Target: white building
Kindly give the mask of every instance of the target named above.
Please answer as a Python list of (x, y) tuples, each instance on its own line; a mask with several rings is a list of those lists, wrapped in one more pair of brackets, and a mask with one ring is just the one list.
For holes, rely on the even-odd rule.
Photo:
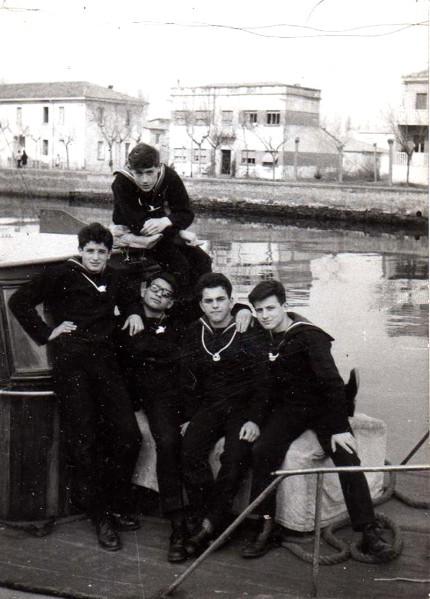
[(393, 181), (398, 182), (405, 182), (407, 178), (407, 165), (408, 159), (405, 145), (409, 145), (413, 151), (409, 167), (409, 181), (413, 183), (427, 185), (429, 180), (428, 166), (429, 158), (429, 126), (428, 93), (429, 78), (427, 70), (402, 77), (403, 90), (402, 99), (402, 106), (396, 113), (395, 141), (396, 151), (393, 170)]
[(110, 86), (106, 88), (86, 82), (49, 82), (45, 83), (29, 83), (0, 85), (0, 166), (5, 167), (15, 166), (15, 157), (18, 151), (24, 149), (29, 157), (29, 166), (39, 168), (54, 167), (109, 172), (111, 167), (122, 166), (131, 147), (138, 141), (146, 141), (150, 133), (145, 127), (146, 101), (117, 92)]
[(172, 113), (170, 132), (170, 162), (180, 174), (189, 176), (218, 175), (256, 178), (291, 179), (296, 177), (311, 177), (317, 174), (336, 170), (338, 153), (333, 141), (319, 126), (320, 102), (320, 90), (278, 83), (218, 84), (197, 87), (175, 87), (171, 91)]

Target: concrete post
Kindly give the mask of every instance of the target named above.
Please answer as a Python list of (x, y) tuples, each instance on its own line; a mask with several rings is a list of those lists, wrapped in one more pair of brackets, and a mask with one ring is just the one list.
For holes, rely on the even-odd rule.
[(378, 173), (377, 154), (377, 144), (375, 143), (373, 144), (374, 152), (374, 182), (376, 183), (378, 179)]
[(296, 137), (295, 140), (294, 163), (294, 177), (297, 182), (298, 179), (298, 154), (300, 139), (299, 137)]
[(341, 183), (343, 182), (343, 154), (344, 144), (340, 144), (338, 147), (338, 153), (339, 151), (338, 158), (338, 182)]
[(393, 148), (394, 140), (392, 139), (388, 139), (389, 151), (389, 167), (388, 182), (389, 186), (393, 186)]

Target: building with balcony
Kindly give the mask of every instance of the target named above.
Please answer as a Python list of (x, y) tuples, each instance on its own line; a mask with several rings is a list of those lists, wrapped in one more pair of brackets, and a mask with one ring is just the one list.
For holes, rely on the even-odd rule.
[(148, 102), (116, 91), (111, 86), (105, 87), (86, 82), (45, 82), (0, 85), (0, 166), (5, 167), (15, 166), (15, 157), (20, 150), (25, 150), (29, 158), (29, 167), (84, 169), (100, 172), (108, 172), (112, 168), (123, 165), (130, 149), (138, 140), (149, 140), (149, 130), (144, 126)]
[(319, 126), (321, 90), (280, 83), (239, 83), (235, 84), (216, 84), (197, 87), (176, 87), (171, 90), (172, 112), (170, 131), (170, 162), (180, 174), (187, 176), (221, 176), (276, 179), (288, 179), (312, 177), (318, 174), (337, 170), (338, 152), (332, 138)]
[(428, 93), (429, 78), (427, 70), (402, 77), (403, 90), (402, 95), (402, 105), (395, 115), (395, 155), (393, 173), (393, 181), (398, 182), (405, 182), (407, 178), (408, 160), (408, 153), (412, 150), (409, 166), (409, 181), (412, 183), (428, 185), (429, 137), (429, 126)]

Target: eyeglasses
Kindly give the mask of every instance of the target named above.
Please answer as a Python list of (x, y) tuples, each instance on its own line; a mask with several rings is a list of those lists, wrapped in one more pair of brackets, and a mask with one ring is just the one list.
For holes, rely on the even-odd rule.
[(172, 299), (173, 297), (173, 293), (161, 287), (154, 283), (152, 283), (148, 286), (149, 290), (156, 294), (162, 293), (161, 294), (162, 297), (168, 299)]

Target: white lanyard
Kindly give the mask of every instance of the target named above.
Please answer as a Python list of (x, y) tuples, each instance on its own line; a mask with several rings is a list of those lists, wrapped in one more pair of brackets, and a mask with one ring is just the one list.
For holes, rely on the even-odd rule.
[[(283, 344), (284, 343), (286, 334), (296, 327), (303, 324), (311, 324), (303, 321), (297, 321), (299, 322), (292, 323), (289, 328), (285, 331), (281, 341), (276, 348), (278, 351)], [(271, 352), (269, 352), (268, 357), (269, 357), (269, 361), (273, 362), (280, 356), (279, 352), (275, 354)], [(273, 335), (271, 331), (270, 330), (270, 335), (273, 343)]]
[(212, 361), (217, 362), (221, 360), (221, 358), (220, 354), (229, 347), (232, 343), (237, 333), (237, 328), (235, 328), (234, 332), (231, 338), (228, 343), (217, 352), (213, 353), (209, 351), (205, 343), (204, 337), (205, 329), (204, 325), (202, 325), (202, 332), (201, 339), (202, 345), (204, 349), (208, 354), (212, 356)]
[(82, 272), (79, 273), (86, 278), (95, 288), (98, 292), (102, 293), (106, 292), (106, 285), (102, 285), (98, 286), (86, 275)]

